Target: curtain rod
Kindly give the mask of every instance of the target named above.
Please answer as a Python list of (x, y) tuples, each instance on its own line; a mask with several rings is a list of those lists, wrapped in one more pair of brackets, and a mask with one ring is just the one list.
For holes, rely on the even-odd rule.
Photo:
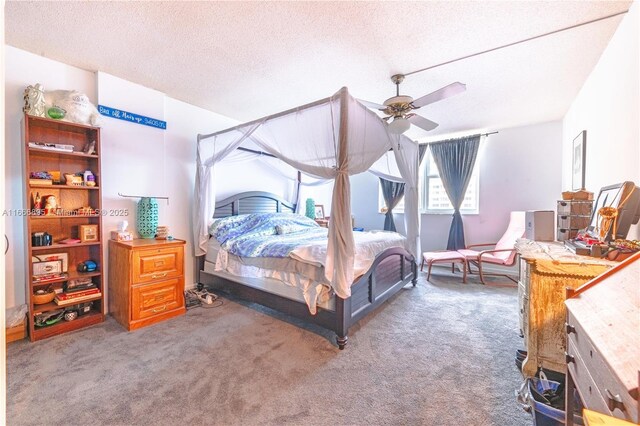
[(569, 30), (593, 23), (611, 18), (628, 13), (628, 9), (617, 13), (616, 13), (577, 24), (534, 36), (486, 50), (461, 57), (438, 64), (407, 73), (402, 74), (405, 76), (411, 75), (425, 71), (473, 57), (523, 43), (551, 35)]
[(118, 196), (126, 198), (150, 198), (166, 200), (168, 205), (169, 203), (169, 197), (165, 196), (160, 196), (140, 195), (128, 195), (118, 192)]
[(266, 156), (274, 158), (278, 158), (275, 155), (265, 152), (242, 147), (237, 147), (236, 149), (238, 150), (252, 153)]
[[(465, 137), (474, 136), (472, 135), (468, 135), (470, 136), (465, 136), (455, 137), (437, 141), (429, 142), (419, 143), (419, 145), (426, 145), (436, 143), (444, 142), (450, 140), (457, 139)], [(479, 134), (479, 136), (488, 136), (494, 134), (498, 134), (499, 132), (497, 131), (493, 131), (495, 132), (490, 132), (482, 134)]]

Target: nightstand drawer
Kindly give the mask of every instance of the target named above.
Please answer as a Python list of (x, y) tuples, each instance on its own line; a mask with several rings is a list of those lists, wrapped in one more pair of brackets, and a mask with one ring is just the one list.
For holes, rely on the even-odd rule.
[(183, 248), (181, 247), (167, 247), (149, 250), (135, 250), (133, 253), (133, 283), (135, 284), (182, 276), (183, 272)]
[(131, 310), (132, 320), (137, 320), (159, 315), (163, 313), (182, 306), (182, 282), (178, 279), (174, 279), (156, 283), (140, 285), (132, 287), (132, 301)]

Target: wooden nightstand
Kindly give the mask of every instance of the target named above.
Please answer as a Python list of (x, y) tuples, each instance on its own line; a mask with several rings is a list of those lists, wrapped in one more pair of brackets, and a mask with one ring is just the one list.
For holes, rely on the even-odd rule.
[(118, 242), (111, 240), (109, 244), (109, 311), (117, 321), (130, 331), (185, 313), (184, 292), (184, 240), (170, 240), (139, 239), (131, 241)]

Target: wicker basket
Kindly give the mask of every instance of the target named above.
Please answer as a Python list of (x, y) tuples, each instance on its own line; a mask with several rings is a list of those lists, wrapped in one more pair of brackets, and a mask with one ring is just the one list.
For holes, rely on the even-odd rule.
[(53, 290), (49, 290), (48, 292), (37, 294), (39, 293), (35, 293), (32, 295), (33, 303), (37, 305), (41, 304), (45, 304), (50, 302), (54, 300), (55, 296), (55, 291)]

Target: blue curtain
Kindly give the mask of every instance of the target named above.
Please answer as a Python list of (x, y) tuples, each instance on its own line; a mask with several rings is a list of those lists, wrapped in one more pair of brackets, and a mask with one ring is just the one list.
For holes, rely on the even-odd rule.
[(460, 210), (473, 170), (479, 147), (480, 135), (465, 137), (431, 144), (430, 148), (446, 192), (454, 209), (453, 218), (449, 234), (447, 250), (457, 250), (465, 247), (463, 222)]
[[(396, 232), (396, 227), (392, 211), (397, 205), (404, 195), (404, 190), (405, 184), (401, 182), (395, 182), (387, 180), (383, 178), (379, 178), (387, 210), (385, 217), (384, 230)], [(427, 143), (419, 146), (419, 164), (421, 163), (428, 147)]]
[(428, 148), (429, 144), (420, 144), (419, 147), (419, 165), (421, 165), (423, 159)]
[(396, 228), (393, 216), (392, 210), (402, 198), (404, 194), (405, 183), (401, 182), (393, 182), (379, 177), (385, 203), (387, 210), (385, 217), (384, 230), (396, 232)]

